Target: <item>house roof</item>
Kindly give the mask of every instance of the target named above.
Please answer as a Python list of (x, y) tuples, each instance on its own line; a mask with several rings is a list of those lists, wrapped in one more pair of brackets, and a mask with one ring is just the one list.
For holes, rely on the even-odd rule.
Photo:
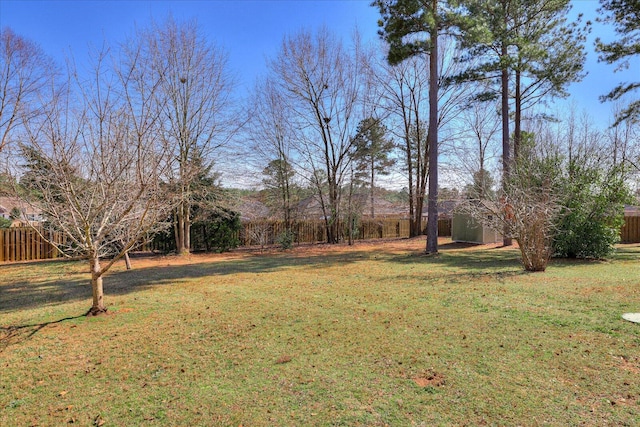
[(29, 204), (18, 198), (12, 197), (0, 197), (0, 214), (10, 214), (13, 209), (17, 207), (20, 210), (27, 215), (39, 215), (43, 212), (33, 205)]
[[(408, 207), (403, 204), (396, 204), (378, 196), (374, 196), (374, 214), (378, 217), (402, 217), (408, 215)], [(311, 196), (298, 203), (297, 210), (301, 216), (309, 218), (322, 218), (323, 214), (321, 204), (316, 196)], [(357, 211), (362, 213), (365, 217), (369, 215), (371, 210), (371, 200), (369, 195), (365, 194), (357, 194), (353, 196), (352, 205), (357, 207)], [(346, 202), (343, 199), (343, 204)]]
[(624, 212), (625, 216), (640, 216), (640, 206), (634, 206), (626, 205), (624, 208)]
[(238, 201), (233, 207), (233, 209), (239, 212), (241, 216), (241, 220), (253, 220), (266, 218), (270, 216), (270, 209), (262, 202), (258, 200), (251, 198), (246, 198)]

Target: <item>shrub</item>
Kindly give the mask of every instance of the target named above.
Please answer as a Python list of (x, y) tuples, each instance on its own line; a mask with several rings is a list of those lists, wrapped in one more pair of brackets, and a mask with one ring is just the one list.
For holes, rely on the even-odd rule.
[(553, 244), (554, 250), (554, 256), (573, 258), (605, 258), (611, 255), (614, 250), (614, 245), (619, 241), (620, 229), (624, 223), (624, 204), (632, 201), (631, 192), (623, 180), (621, 171), (616, 168), (609, 172), (605, 171), (598, 165), (589, 166), (584, 164), (578, 165), (574, 164), (569, 166), (569, 176), (565, 178), (563, 208), (555, 224), (556, 234)]
[[(239, 215), (239, 213), (224, 209), (219, 209), (207, 216), (193, 223), (191, 229), (190, 238), (192, 251), (223, 252), (228, 251), (239, 246), (239, 233), (242, 227)], [(175, 233), (174, 227), (168, 227), (166, 230), (155, 234), (152, 245), (155, 249), (167, 253), (176, 250)]]
[(292, 248), (295, 237), (295, 234), (289, 229), (288, 229), (278, 235), (276, 239), (276, 243), (278, 243), (283, 250), (287, 250)]
[(483, 194), (483, 198), (470, 199), (459, 208), (470, 214), (479, 222), (516, 240), (520, 249), (523, 266), (528, 271), (544, 271), (553, 252), (552, 243), (554, 235), (554, 223), (556, 216), (561, 210), (560, 197), (558, 191), (561, 187), (561, 168), (562, 158), (556, 153), (550, 153), (537, 149), (531, 137), (522, 143), (518, 159), (514, 163), (510, 176), (503, 189), (494, 194), (487, 192)]
[(554, 233), (554, 221), (557, 214), (561, 209), (558, 193), (560, 175), (559, 171), (560, 157), (556, 155), (542, 155), (535, 151), (533, 147), (524, 145), (516, 163), (503, 197), (504, 202), (505, 220), (512, 236), (518, 242), (525, 271), (545, 271), (549, 260), (553, 252), (552, 245)]
[[(202, 227), (204, 232), (204, 242), (207, 251), (222, 252), (228, 251), (239, 246), (239, 240), (238, 235), (242, 227), (239, 214), (226, 209), (222, 209), (208, 216), (207, 220), (194, 224)], [(197, 227), (193, 227), (192, 230)]]

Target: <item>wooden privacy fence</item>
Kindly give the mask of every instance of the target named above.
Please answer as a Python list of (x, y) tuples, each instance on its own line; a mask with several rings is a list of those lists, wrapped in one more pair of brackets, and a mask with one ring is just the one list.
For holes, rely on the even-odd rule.
[[(55, 247), (43, 239), (39, 233), (29, 227), (13, 227), (0, 229), (0, 262), (30, 261), (56, 258), (60, 256)], [(361, 220), (354, 238), (357, 239), (400, 238), (409, 237), (409, 219), (404, 219)], [(241, 246), (262, 245), (271, 245), (277, 243), (277, 238), (286, 230), (283, 221), (252, 221), (243, 223), (243, 227), (238, 236)], [(293, 227), (293, 244), (326, 242), (326, 234), (324, 221), (318, 220), (309, 220), (296, 223)], [(620, 234), (622, 243), (640, 243), (640, 216), (634, 215), (625, 216), (625, 222)], [(451, 236), (451, 219), (441, 219), (438, 223), (438, 230), (439, 236)], [(63, 236), (59, 233), (44, 231), (55, 242), (62, 243)], [(346, 241), (343, 228), (343, 234), (340, 238)]]
[[(357, 224), (353, 238), (357, 240), (394, 238), (405, 238), (410, 236), (410, 224), (408, 219), (392, 219), (387, 218), (379, 220), (371, 219), (362, 220)], [(262, 220), (245, 222), (239, 236), (240, 246), (265, 245), (271, 245), (277, 243), (278, 238), (286, 229), (285, 222), (279, 221)], [(324, 220), (306, 220), (292, 224), (293, 243), (299, 244), (304, 243), (314, 243), (326, 241), (326, 232)], [(451, 219), (441, 219), (438, 223), (438, 232), (440, 236), (451, 236)], [(348, 227), (340, 226), (340, 241), (348, 241)]]
[[(265, 245), (271, 245), (277, 243), (278, 239), (286, 229), (284, 221), (272, 221), (266, 220), (245, 222), (239, 236), (240, 246)], [(393, 220), (385, 219), (380, 221), (372, 220), (363, 221), (355, 228), (353, 238), (357, 240), (382, 238), (409, 237), (409, 220)], [(313, 243), (326, 241), (326, 231), (325, 222), (321, 220), (305, 220), (293, 224), (291, 228), (293, 235), (293, 243), (299, 244), (304, 243)], [(348, 230), (344, 227), (340, 227), (340, 239), (344, 241), (348, 240)]]
[[(42, 238), (40, 234), (28, 226), (0, 229), (0, 262), (30, 261), (56, 258), (60, 256), (55, 247)], [(409, 237), (409, 219), (366, 219), (360, 221), (353, 237), (356, 240), (370, 239), (401, 238)], [(278, 238), (286, 229), (284, 222), (280, 221), (250, 221), (242, 224), (242, 229), (239, 233), (238, 238), (241, 246), (264, 245), (278, 244)], [(294, 244), (326, 242), (325, 222), (321, 220), (307, 220), (295, 223), (292, 228)], [(451, 219), (440, 219), (438, 225), (439, 236), (451, 236)], [(63, 240), (62, 233), (55, 233), (44, 230), (40, 232), (45, 233), (55, 242), (60, 244)], [(164, 248), (156, 245), (144, 245), (146, 250), (172, 250), (168, 247)], [(347, 241), (346, 227), (341, 227), (341, 241)], [(191, 233), (199, 233), (200, 228), (193, 228)], [(193, 250), (204, 250), (204, 248), (194, 247)], [(200, 241), (193, 236), (191, 237), (194, 242)]]
[[(443, 237), (447, 237), (452, 236), (452, 219), (450, 218), (448, 219), (439, 219), (438, 222), (438, 236)], [(426, 233), (426, 227), (424, 233), (425, 235)]]
[[(30, 261), (56, 258), (60, 255), (56, 248), (41, 237), (41, 233), (49, 233), (47, 230), (40, 230), (40, 233), (35, 230), (29, 227), (14, 227), (0, 229), (0, 262)], [(50, 233), (50, 239), (55, 242), (62, 242), (62, 235), (59, 233)]]
[(640, 243), (640, 216), (631, 216), (631, 215), (624, 218), (625, 222), (621, 230), (620, 237), (622, 243)]

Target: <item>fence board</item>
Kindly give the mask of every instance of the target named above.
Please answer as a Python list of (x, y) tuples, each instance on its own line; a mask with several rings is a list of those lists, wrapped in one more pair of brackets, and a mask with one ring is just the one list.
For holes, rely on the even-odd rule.
[(450, 218), (446, 219), (439, 219), (438, 224), (438, 236), (444, 237), (447, 236), (447, 237), (452, 235), (451, 231), (452, 229), (452, 220), (453, 219)]
[(640, 243), (640, 216), (625, 216), (625, 222), (621, 230), (621, 242), (626, 243)]
[[(358, 232), (354, 235), (354, 239), (404, 238), (409, 236), (410, 230), (410, 224), (408, 219), (364, 219), (359, 223)], [(271, 221), (261, 220), (242, 223), (242, 229), (238, 235), (241, 246), (271, 245), (276, 244), (278, 235), (286, 229), (283, 221)], [(294, 244), (325, 242), (326, 238), (325, 223), (321, 220), (308, 220), (298, 222), (293, 225), (294, 239)], [(626, 216), (624, 225), (621, 230), (621, 243), (640, 243), (640, 216)], [(451, 236), (452, 219), (439, 219), (438, 224), (438, 235), (443, 237)], [(341, 240), (346, 241), (347, 237), (343, 226), (341, 228)], [(171, 250), (171, 248), (157, 246), (152, 249), (163, 251)]]

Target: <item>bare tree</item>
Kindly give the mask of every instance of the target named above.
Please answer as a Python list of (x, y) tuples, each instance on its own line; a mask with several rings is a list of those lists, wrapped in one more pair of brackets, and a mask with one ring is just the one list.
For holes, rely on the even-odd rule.
[(153, 71), (155, 75), (150, 84), (159, 84), (156, 98), (161, 109), (161, 134), (163, 141), (173, 156), (173, 165), (167, 178), (178, 195), (179, 202), (174, 211), (174, 227), (177, 251), (181, 254), (190, 252), (190, 232), (194, 205), (198, 197), (198, 182), (201, 177), (208, 175), (213, 167), (216, 152), (228, 142), (235, 125), (231, 117), (233, 82), (228, 70), (227, 57), (224, 51), (206, 40), (195, 22), (179, 23), (170, 18), (160, 24), (155, 23), (147, 29), (139, 30), (125, 46), (131, 46), (127, 53), (130, 61), (138, 61), (142, 67)]
[(497, 138), (500, 127), (500, 118), (497, 110), (498, 106), (489, 102), (483, 103), (474, 102), (463, 110), (457, 121), (460, 131), (452, 147), (452, 163), (455, 163), (455, 168), (463, 181), (469, 184), (469, 177), (473, 178), (471, 185), (475, 193), (474, 197), (483, 198), (484, 194), (491, 189), (494, 180), (490, 179), (492, 162), (498, 158), (498, 143)]
[[(46, 114), (36, 121), (31, 121), (27, 128), (28, 139), (21, 145), (22, 153), (26, 160), (26, 170), (22, 171), (23, 197), (40, 208), (53, 229), (64, 234), (66, 241), (55, 246), (66, 256), (79, 256), (88, 259), (90, 265), (93, 302), (88, 314), (97, 315), (107, 310), (104, 300), (103, 277), (116, 262), (160, 225), (170, 212), (171, 203), (160, 180), (168, 163), (159, 138), (158, 130), (160, 115), (155, 105), (153, 92), (132, 94), (131, 81), (119, 78), (119, 74), (105, 65), (107, 54), (101, 53), (96, 56), (92, 79), (85, 81), (77, 80), (47, 108)], [(120, 75), (130, 75), (136, 70), (130, 69)]]
[(387, 115), (395, 125), (390, 128), (391, 132), (401, 141), (400, 146), (404, 154), (404, 162), (407, 174), (409, 198), (410, 234), (416, 236), (422, 234), (422, 212), (427, 185), (427, 173), (428, 153), (426, 143), (426, 132), (425, 117), (428, 100), (424, 95), (428, 84), (428, 63), (422, 57), (414, 56), (394, 66), (388, 64), (385, 60), (377, 64), (381, 72), (375, 73), (378, 77), (378, 83), (382, 89), (383, 106), (387, 111)]
[(20, 125), (26, 123), (36, 115), (42, 112), (44, 96), (49, 85), (53, 85), (57, 68), (51, 59), (47, 57), (38, 45), (16, 34), (9, 28), (0, 29), (0, 152), (6, 147), (12, 136), (12, 132)]
[(349, 178), (352, 149), (352, 138), (361, 119), (368, 116), (366, 109), (371, 106), (366, 102), (366, 73), (361, 61), (363, 55), (357, 39), (353, 48), (349, 51), (344, 44), (324, 28), (315, 33), (302, 31), (284, 40), (280, 51), (276, 58), (269, 62), (270, 74), (286, 104), (293, 124), (298, 132), (299, 142), (297, 148), (301, 165), (305, 167), (311, 182), (315, 185), (325, 221), (328, 242), (335, 243), (339, 237), (339, 223), (343, 183)]
[(621, 117), (623, 108), (619, 105), (615, 105), (613, 110), (614, 122), (606, 131), (606, 138), (610, 147), (611, 156), (609, 160), (615, 164), (630, 164), (637, 174), (640, 170), (640, 165), (637, 160), (640, 159), (640, 136), (638, 123), (631, 120), (627, 120), (622, 122), (615, 121), (615, 118)]
[(290, 121), (285, 101), (274, 82), (269, 79), (264, 79), (256, 85), (253, 96), (254, 106), (251, 110), (250, 126), (247, 128), (251, 144), (248, 156), (255, 159), (265, 176), (263, 183), (268, 191), (274, 194), (275, 204), (280, 212), (286, 228), (289, 232), (292, 225), (295, 199), (295, 185), (294, 180), (296, 173), (294, 167), (293, 148), (296, 137), (296, 129)]

